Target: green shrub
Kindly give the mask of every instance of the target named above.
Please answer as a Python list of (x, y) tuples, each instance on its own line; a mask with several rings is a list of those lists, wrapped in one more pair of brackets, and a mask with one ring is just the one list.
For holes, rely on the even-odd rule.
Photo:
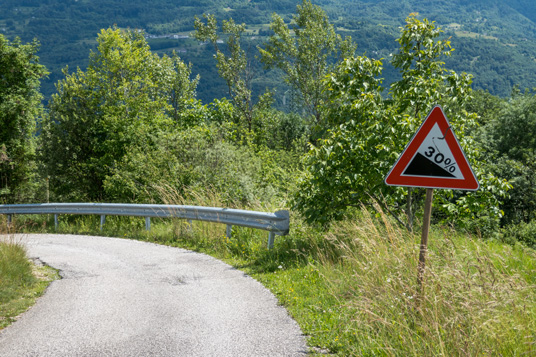
[(536, 221), (522, 222), (515, 224), (510, 225), (505, 227), (502, 232), (502, 240), (508, 243), (513, 244), (520, 242), (532, 248), (536, 248)]
[(11, 238), (5, 238), (4, 240), (0, 240), (0, 304), (5, 303), (14, 297), (19, 289), (32, 285), (36, 280), (32, 273), (32, 268), (31, 264), (26, 256), (26, 251), (23, 245)]
[(104, 182), (104, 188), (107, 196), (121, 202), (161, 202), (161, 187), (169, 187), (181, 195), (187, 195), (193, 191), (201, 195), (211, 191), (220, 193), (223, 202), (226, 206), (237, 203), (247, 206), (259, 200), (270, 201), (282, 191), (287, 192), (293, 180), (289, 178), (291, 170), (287, 168), (295, 165), (299, 160), (297, 155), (280, 150), (274, 150), (266, 147), (245, 144), (240, 146), (228, 139), (224, 128), (211, 125), (202, 125), (176, 132), (160, 133), (153, 138), (156, 145), (133, 147), (129, 152), (116, 166)]

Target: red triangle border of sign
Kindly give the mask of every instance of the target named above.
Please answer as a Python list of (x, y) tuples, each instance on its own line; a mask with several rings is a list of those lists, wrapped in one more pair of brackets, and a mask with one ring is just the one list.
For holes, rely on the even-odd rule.
[[(470, 190), (478, 190), (479, 184), (455, 135), (453, 130), (449, 130), (450, 126), (446, 117), (440, 106), (435, 106), (415, 134), (385, 179), (386, 185), (431, 188)], [(402, 174), (435, 124), (437, 123), (442, 133), (445, 133), (445, 139), (452, 153), (453, 157), (462, 173), (464, 179), (431, 177), (425, 176), (408, 176)]]

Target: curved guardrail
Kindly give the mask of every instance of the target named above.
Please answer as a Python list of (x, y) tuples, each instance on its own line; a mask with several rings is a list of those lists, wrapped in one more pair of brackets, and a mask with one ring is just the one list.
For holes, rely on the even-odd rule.
[(146, 217), (146, 229), (150, 231), (150, 217), (174, 217), (191, 221), (195, 220), (227, 224), (227, 236), (231, 238), (231, 229), (233, 225), (270, 231), (267, 248), (272, 248), (274, 243), (275, 235), (287, 235), (289, 231), (289, 213), (286, 209), (272, 213), (224, 208), (193, 206), (171, 205), (139, 204), (104, 203), (45, 203), (41, 204), (26, 204), (0, 205), (0, 214), (7, 215), (9, 224), (13, 214), (54, 214), (56, 229), (58, 224), (58, 214), (101, 215), (101, 229), (104, 224), (106, 215)]

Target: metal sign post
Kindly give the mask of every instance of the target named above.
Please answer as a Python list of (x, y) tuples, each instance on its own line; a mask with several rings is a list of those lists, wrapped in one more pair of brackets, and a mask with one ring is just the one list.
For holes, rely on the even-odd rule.
[(426, 264), (426, 257), (428, 246), (428, 239), (431, 216), (432, 209), (433, 195), (433, 188), (427, 188), (426, 193), (426, 198), (425, 202), (423, 223), (419, 257), (418, 270), (418, 276), (417, 280), (418, 292), (416, 301), (419, 306), (420, 301), (424, 295), (424, 277)]

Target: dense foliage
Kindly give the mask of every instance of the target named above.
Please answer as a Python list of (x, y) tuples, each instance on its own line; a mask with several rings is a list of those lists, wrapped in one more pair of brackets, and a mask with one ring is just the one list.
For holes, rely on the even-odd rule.
[(506, 237), (515, 237), (512, 241), (522, 241), (536, 248), (536, 230), (534, 226), (536, 203), (536, 192), (534, 184), (534, 175), (536, 154), (535, 129), (536, 125), (534, 112), (536, 104), (536, 97), (533, 93), (514, 90), (510, 99), (501, 99), (482, 92), (473, 100), (473, 105), (481, 110), (482, 115), (481, 120), (483, 124), (477, 137), (487, 159), (483, 166), (489, 171), (508, 180), (512, 187), (501, 207), (504, 212), (503, 224), (507, 230)]
[(148, 151), (155, 147), (155, 137), (169, 128), (188, 125), (192, 120), (189, 111), (195, 110), (198, 105), (194, 98), (196, 80), (189, 81), (190, 70), (177, 57), (159, 56), (151, 52), (143, 36), (136, 32), (123, 32), (118, 29), (102, 30), (98, 38), (98, 51), (91, 54), (87, 71), (79, 70), (71, 75), (65, 72), (66, 78), (57, 84), (58, 93), (52, 97), (49, 112), (42, 124), (40, 160), (57, 200), (91, 200), (114, 199), (103, 191), (106, 179), (114, 173), (118, 164), (137, 149)]
[(422, 196), (422, 191), (395, 189), (386, 186), (383, 181), (391, 166), (434, 104), (443, 104), (455, 131), (464, 133), (461, 143), (475, 168), (482, 187), (477, 193), (455, 195), (450, 191), (441, 191), (437, 199), (441, 204), (436, 210), (443, 220), (470, 223), (483, 218), (486, 223), (480, 222), (481, 229), (492, 231), (498, 227), (500, 216), (499, 199), (504, 195), (508, 186), (505, 182), (483, 172), (478, 164), (478, 151), (470, 134), (475, 125), (475, 115), (467, 112), (465, 107), (470, 95), (470, 77), (446, 70), (440, 57), (450, 54), (450, 43), (437, 40), (440, 30), (427, 20), (421, 21), (413, 16), (409, 18), (399, 37), (400, 49), (393, 57), (393, 65), (400, 69), (402, 79), (391, 86), (391, 98), (385, 101), (381, 95), (380, 81), (376, 78), (381, 72), (381, 62), (362, 57), (345, 60), (329, 78), (326, 85), (331, 97), (329, 108), (330, 131), (326, 139), (310, 151), (306, 158), (307, 175), (304, 179), (297, 194), (297, 205), (305, 214), (308, 220), (323, 223), (343, 216), (349, 207), (376, 202), (403, 222), (401, 208), (405, 205), (405, 223), (411, 231), (419, 200)]
[(36, 123), (38, 117), (42, 112), (40, 82), (47, 73), (45, 67), (39, 64), (39, 59), (36, 55), (39, 46), (37, 41), (23, 45), (19, 39), (11, 42), (0, 34), (0, 203), (9, 203), (22, 202), (32, 199), (35, 193), (34, 181), (32, 180), (35, 169), (35, 145)]

